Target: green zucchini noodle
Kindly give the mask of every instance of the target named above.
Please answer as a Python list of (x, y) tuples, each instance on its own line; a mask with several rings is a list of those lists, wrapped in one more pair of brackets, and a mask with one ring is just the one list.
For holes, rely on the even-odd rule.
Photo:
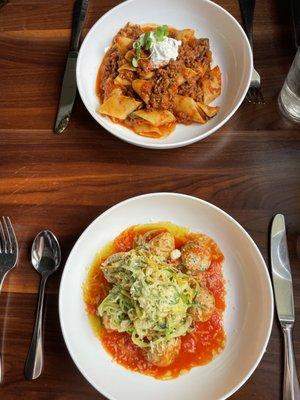
[(165, 257), (152, 250), (143, 240), (139, 239), (131, 251), (114, 254), (102, 263), (101, 267), (106, 279), (113, 285), (108, 295), (101, 303), (98, 308), (99, 315), (110, 329), (130, 334), (133, 342), (141, 348), (150, 350), (159, 346), (162, 350), (174, 339), (185, 335), (192, 329), (193, 319), (193, 308), (202, 306), (196, 302), (201, 287), (193, 277), (183, 272)]

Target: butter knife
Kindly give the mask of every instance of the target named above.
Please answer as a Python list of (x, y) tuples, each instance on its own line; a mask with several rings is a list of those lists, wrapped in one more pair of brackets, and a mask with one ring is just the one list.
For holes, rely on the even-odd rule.
[(78, 54), (79, 42), (87, 10), (88, 0), (76, 0), (74, 6), (73, 18), (72, 33), (71, 43), (66, 65), (60, 97), (59, 105), (57, 115), (54, 131), (57, 133), (62, 133), (66, 128), (70, 119), (70, 117), (75, 99), (77, 90), (76, 79), (76, 67)]
[(295, 320), (295, 315), (293, 293), (292, 279), (288, 253), (284, 215), (278, 214), (273, 219), (271, 231), (271, 261), (273, 281), (278, 319), (279, 319), (284, 336), (285, 355), (284, 370), (283, 400), (300, 400), (300, 394), (299, 383), (297, 373), (292, 338), (292, 331)]

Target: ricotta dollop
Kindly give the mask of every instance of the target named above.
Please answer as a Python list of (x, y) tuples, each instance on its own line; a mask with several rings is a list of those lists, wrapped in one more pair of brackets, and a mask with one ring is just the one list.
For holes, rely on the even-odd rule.
[(154, 43), (151, 49), (151, 60), (152, 64), (156, 67), (160, 67), (162, 65), (166, 65), (171, 59), (176, 60), (178, 56), (179, 52), (179, 46), (180, 46), (182, 42), (172, 38), (166, 37), (161, 41), (159, 42), (154, 42)]
[[(149, 47), (150, 55), (150, 59), (152, 64), (156, 69), (164, 65), (167, 65), (171, 59), (176, 60), (178, 56), (179, 52), (179, 48), (182, 43), (181, 41), (176, 39), (165, 36), (162, 41), (157, 40), (154, 32), (150, 32), (148, 41), (149, 40), (150, 45)], [(140, 40), (144, 38), (146, 34), (142, 34), (139, 39)]]

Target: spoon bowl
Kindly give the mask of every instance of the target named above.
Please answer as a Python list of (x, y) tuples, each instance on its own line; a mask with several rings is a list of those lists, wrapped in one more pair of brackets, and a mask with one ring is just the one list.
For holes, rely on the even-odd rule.
[(57, 239), (53, 233), (48, 230), (44, 230), (37, 234), (33, 242), (31, 252), (31, 262), (36, 271), (42, 274), (46, 274), (49, 276), (56, 271), (60, 264), (61, 260), (61, 253), (59, 244)]

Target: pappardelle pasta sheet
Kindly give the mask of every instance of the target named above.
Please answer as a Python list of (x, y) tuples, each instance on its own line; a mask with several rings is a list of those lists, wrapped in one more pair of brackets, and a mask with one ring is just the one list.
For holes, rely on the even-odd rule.
[(211, 68), (212, 58), (208, 38), (195, 38), (195, 32), (191, 29), (178, 30), (167, 26), (165, 38), (172, 38), (179, 41), (178, 57), (160, 65), (154, 65), (151, 59), (151, 42), (144, 41), (143, 47), (137, 45), (148, 31), (148, 39), (156, 28), (160, 29), (155, 25), (136, 25), (129, 23), (117, 33), (99, 68), (96, 89), (100, 102), (97, 112), (108, 117), (114, 122), (127, 127), (140, 135), (155, 138), (165, 137), (173, 131), (177, 123), (188, 124), (195, 123), (204, 124), (218, 113), (220, 107), (210, 105), (221, 93), (221, 72), (218, 66)]

